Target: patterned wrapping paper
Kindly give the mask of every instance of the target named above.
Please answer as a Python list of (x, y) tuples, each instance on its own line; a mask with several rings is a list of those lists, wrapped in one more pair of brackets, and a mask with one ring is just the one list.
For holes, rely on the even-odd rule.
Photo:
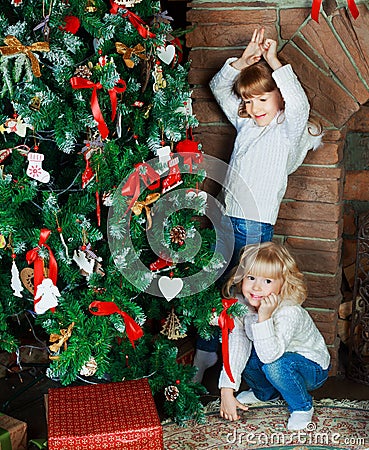
[(144, 379), (112, 383), (49, 389), (48, 396), (48, 450), (163, 450), (163, 435), (162, 428), (148, 381)]
[(24, 422), (4, 414), (0, 413), (0, 450), (7, 450), (9, 449), (14, 450), (27, 450), (27, 424)]

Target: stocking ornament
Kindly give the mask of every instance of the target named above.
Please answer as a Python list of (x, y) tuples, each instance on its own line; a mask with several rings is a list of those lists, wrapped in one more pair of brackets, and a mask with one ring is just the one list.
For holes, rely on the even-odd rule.
[(162, 194), (176, 187), (182, 183), (181, 174), (179, 167), (178, 168), (179, 159), (180, 158), (176, 157), (174, 158), (168, 162), (169, 172), (168, 176), (163, 180), (162, 187)]
[(50, 180), (50, 174), (42, 168), (42, 162), (44, 159), (44, 155), (39, 153), (29, 152), (28, 155), (28, 159), (29, 165), (27, 169), (27, 175), (32, 178), (43, 183), (48, 183)]
[(57, 297), (60, 297), (60, 293), (57, 287), (53, 283), (53, 281), (49, 278), (44, 278), (41, 284), (38, 285), (36, 291), (35, 300), (40, 300), (35, 303), (35, 312), (38, 314), (43, 314), (48, 310), (57, 306), (58, 305), (58, 301)]

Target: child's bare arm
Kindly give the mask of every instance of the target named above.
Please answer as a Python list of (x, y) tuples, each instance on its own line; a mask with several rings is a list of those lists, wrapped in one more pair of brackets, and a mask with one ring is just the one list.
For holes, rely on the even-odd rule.
[(245, 411), (248, 410), (248, 407), (239, 402), (234, 396), (234, 390), (230, 388), (221, 388), (221, 397), (220, 416), (225, 419), (232, 421), (239, 420), (240, 417), (237, 412), (237, 407)]

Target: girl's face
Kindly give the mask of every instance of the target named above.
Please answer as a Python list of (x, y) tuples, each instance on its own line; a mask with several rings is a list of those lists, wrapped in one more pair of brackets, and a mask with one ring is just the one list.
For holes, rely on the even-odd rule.
[(264, 297), (268, 297), (272, 293), (279, 295), (283, 284), (283, 278), (268, 278), (254, 275), (250, 273), (242, 280), (242, 293), (249, 302), (249, 304), (258, 310), (261, 301)]
[(255, 121), (257, 125), (263, 127), (269, 125), (276, 115), (282, 109), (283, 105), (280, 93), (276, 90), (264, 93), (260, 95), (255, 95), (249, 98), (244, 99), (244, 101), (248, 115)]

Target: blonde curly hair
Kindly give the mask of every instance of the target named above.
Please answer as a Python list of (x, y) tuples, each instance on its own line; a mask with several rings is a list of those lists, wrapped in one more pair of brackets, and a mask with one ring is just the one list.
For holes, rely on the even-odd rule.
[(272, 242), (265, 242), (245, 246), (241, 252), (239, 263), (230, 273), (228, 279), (223, 288), (223, 292), (224, 297), (229, 298), (242, 291), (242, 280), (249, 274), (275, 279), (280, 278), (283, 280), (280, 296), (282, 301), (288, 301), (295, 304), (302, 304), (305, 300), (307, 296), (307, 290), (305, 281), (303, 275), (298, 268), (295, 260), (285, 246)]

